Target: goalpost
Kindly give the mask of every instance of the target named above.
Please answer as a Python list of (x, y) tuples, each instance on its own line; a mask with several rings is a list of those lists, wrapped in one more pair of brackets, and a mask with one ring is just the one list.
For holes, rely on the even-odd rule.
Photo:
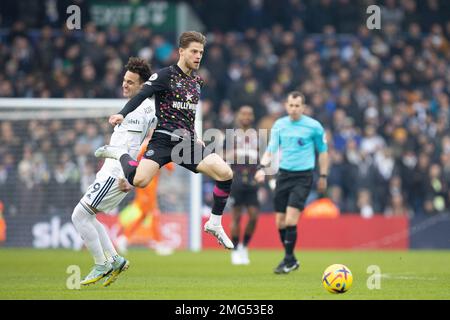
[[(7, 127), (13, 128), (13, 134), (19, 136), (21, 140), (27, 142), (27, 136), (30, 132), (31, 123), (41, 122), (46, 123), (56, 120), (66, 134), (74, 135), (70, 127), (76, 120), (85, 120), (96, 125), (100, 134), (104, 137), (104, 144), (107, 144), (113, 131), (107, 120), (110, 115), (118, 112), (126, 103), (127, 99), (70, 99), (48, 98), (0, 98), (0, 131), (0, 135), (11, 130)], [(179, 198), (171, 194), (172, 203), (166, 204), (180, 208), (189, 215), (188, 219), (189, 223), (187, 232), (188, 236), (188, 248), (193, 251), (200, 251), (202, 246), (201, 239), (202, 193), (202, 175), (188, 172), (180, 167), (177, 167), (178, 173), (173, 178), (165, 179), (160, 179), (160, 184), (172, 183), (184, 188), (184, 194), (178, 194)], [(38, 192), (33, 190), (35, 197), (14, 199), (18, 195), (12, 194), (12, 200), (15, 201), (13, 214), (26, 214), (17, 211), (22, 207), (36, 208), (35, 203)], [(202, 133), (202, 124), (201, 105), (199, 105), (195, 125), (197, 134), (201, 137)], [(25, 151), (19, 150), (13, 156), (17, 162), (22, 161)], [(173, 190), (169, 184), (164, 190)], [(165, 204), (161, 204), (161, 211), (164, 211)], [(8, 138), (0, 136), (0, 141)], [(7, 150), (8, 146), (0, 146)], [(161, 198), (164, 199), (164, 194), (160, 194)], [(0, 199), (4, 197), (7, 195), (0, 195)], [(178, 179), (170, 183), (171, 179)], [(188, 185), (190, 190), (185, 191)], [(22, 203), (26, 200), (30, 203)]]

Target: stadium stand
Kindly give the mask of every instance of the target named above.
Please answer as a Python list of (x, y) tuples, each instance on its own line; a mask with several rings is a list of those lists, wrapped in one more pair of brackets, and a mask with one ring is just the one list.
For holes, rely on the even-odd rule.
[[(381, 30), (370, 30), (365, 27), (365, 17), (356, 14), (372, 2), (341, 0), (302, 1), (296, 0), (272, 1), (214, 1), (215, 11), (207, 9), (211, 2), (195, 1), (191, 4), (207, 28), (208, 44), (200, 73), (206, 81), (203, 99), (204, 128), (233, 128), (234, 113), (243, 104), (254, 106), (259, 128), (268, 128), (283, 113), (282, 98), (288, 91), (298, 89), (305, 94), (309, 112), (327, 127), (332, 163), (329, 180), (329, 195), (342, 213), (357, 212), (368, 217), (374, 214), (397, 215), (428, 215), (448, 211), (450, 203), (450, 18), (450, 1), (385, 0), (383, 7), (383, 24)], [(53, 11), (45, 6), (36, 6), (36, 1), (18, 1), (2, 0), (0, 12), (10, 12), (0, 18), (0, 97), (105, 98), (121, 98), (121, 82), (124, 62), (132, 55), (148, 58), (155, 69), (174, 63), (177, 58), (173, 35), (155, 32), (147, 28), (137, 26), (125, 32), (114, 27), (98, 28), (84, 15), (82, 31), (67, 31), (62, 18), (67, 1), (58, 1)], [(0, 192), (5, 214), (50, 214), (55, 210), (71, 210), (94, 175), (99, 165), (92, 151), (106, 142), (111, 129), (103, 120), (32, 120), (16, 121), (0, 120)], [(270, 188), (265, 188), (263, 209), (271, 210)], [(87, 13), (88, 1), (74, 1)], [(229, 16), (223, 12), (239, 12)], [(88, 160), (79, 161), (81, 155)]]

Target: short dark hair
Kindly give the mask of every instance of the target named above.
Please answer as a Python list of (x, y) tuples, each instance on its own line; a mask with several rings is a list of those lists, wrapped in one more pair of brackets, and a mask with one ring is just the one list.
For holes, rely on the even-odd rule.
[(142, 83), (146, 81), (150, 78), (151, 74), (151, 68), (149, 63), (145, 60), (141, 58), (135, 57), (130, 57), (125, 67), (126, 70), (135, 73), (139, 74), (140, 78), (140, 82)]
[(291, 97), (295, 99), (295, 98), (299, 97), (303, 98), (302, 99), (303, 104), (305, 101), (305, 96), (299, 91), (292, 91), (288, 93), (287, 97)]
[(188, 47), (192, 42), (196, 42), (200, 43), (203, 45), (207, 44), (206, 43), (206, 38), (202, 33), (195, 31), (189, 31), (182, 33), (182, 34), (179, 39), (179, 47), (184, 49)]

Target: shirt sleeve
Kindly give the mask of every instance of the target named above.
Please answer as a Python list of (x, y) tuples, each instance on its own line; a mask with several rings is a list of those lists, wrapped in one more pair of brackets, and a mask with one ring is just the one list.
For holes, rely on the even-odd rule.
[(314, 142), (316, 149), (319, 153), (325, 152), (328, 150), (326, 134), (324, 128), (319, 124), (316, 129), (315, 132), (314, 138)]
[(150, 97), (154, 95), (154, 94), (158, 92), (167, 90), (169, 88), (168, 83), (168, 77), (167, 70), (164, 69), (156, 73), (152, 74), (148, 81), (145, 82), (142, 88), (136, 96), (129, 100), (122, 110), (118, 113), (123, 115), (125, 117), (129, 113), (135, 110), (145, 99)]
[(276, 121), (273, 126), (271, 130), (270, 139), (268, 147), (267, 146), (267, 151), (273, 154), (273, 153), (277, 152), (280, 146), (280, 139), (281, 139), (280, 135), (281, 131), (279, 126), (279, 122), (277, 121)]

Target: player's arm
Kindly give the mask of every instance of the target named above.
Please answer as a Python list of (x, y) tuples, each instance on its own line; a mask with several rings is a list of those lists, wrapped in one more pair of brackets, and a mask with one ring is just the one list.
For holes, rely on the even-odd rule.
[(318, 193), (323, 194), (326, 192), (327, 186), (327, 181), (329, 165), (329, 158), (328, 153), (329, 152), (326, 151), (319, 153), (318, 162), (319, 160), (319, 172), (320, 174), (318, 183), (317, 188)]
[(111, 116), (109, 119), (109, 123), (113, 126), (122, 122), (126, 115), (133, 111), (142, 104), (144, 100), (154, 95), (155, 93), (166, 90), (168, 88), (166, 72), (159, 72), (152, 75), (147, 82), (145, 82), (142, 88), (134, 97), (130, 99), (119, 113)]
[(317, 133), (314, 138), (315, 147), (319, 154), (318, 158), (319, 166), (319, 178), (317, 186), (317, 190), (319, 194), (325, 194), (327, 187), (327, 180), (329, 169), (329, 161), (328, 148), (327, 143), (326, 134), (322, 126), (318, 126)]
[[(194, 141), (197, 141), (195, 142), (200, 144), (204, 146), (202, 147), (206, 147), (206, 145), (204, 141), (199, 137), (194, 127)], [(200, 86), (200, 88), (203, 88), (204, 82), (201, 78), (198, 78), (198, 83)]]
[(264, 182), (266, 174), (266, 168), (270, 167), (270, 165), (272, 161), (272, 153), (266, 150), (261, 159), (258, 169), (255, 174), (255, 180), (259, 183), (260, 183)]
[(274, 154), (279, 151), (280, 143), (280, 131), (278, 127), (278, 123), (276, 121), (272, 128), (271, 133), (269, 144), (260, 161), (259, 168), (255, 174), (255, 180), (259, 183), (264, 182), (266, 174), (269, 174), (268, 169), (272, 163)]
[(111, 125), (115, 125), (121, 123), (127, 114), (133, 111), (142, 104), (143, 101), (147, 98), (152, 96), (156, 91), (155, 92), (155, 87), (150, 86), (146, 84), (144, 84), (142, 88), (134, 97), (130, 99), (121, 111), (120, 110), (118, 114), (113, 115), (109, 118), (109, 122)]

